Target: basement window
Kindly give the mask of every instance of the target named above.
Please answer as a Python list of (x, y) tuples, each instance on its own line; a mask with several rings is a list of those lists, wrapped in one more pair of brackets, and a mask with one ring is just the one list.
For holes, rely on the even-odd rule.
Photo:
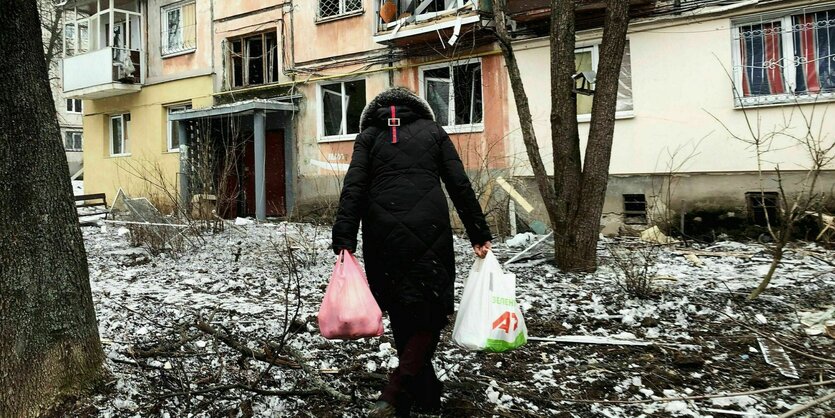
[(624, 223), (629, 224), (647, 224), (647, 209), (646, 198), (644, 194), (623, 194), (624, 208)]
[(776, 192), (763, 192), (758, 191), (754, 192), (749, 192), (745, 193), (749, 219), (753, 224), (761, 226), (775, 225), (779, 224), (778, 213), (779, 194)]
[(235, 88), (274, 83), (279, 81), (279, 65), (277, 37), (275, 31), (256, 35), (233, 39), (229, 40), (227, 48), (229, 60), (228, 79), (230, 87)]

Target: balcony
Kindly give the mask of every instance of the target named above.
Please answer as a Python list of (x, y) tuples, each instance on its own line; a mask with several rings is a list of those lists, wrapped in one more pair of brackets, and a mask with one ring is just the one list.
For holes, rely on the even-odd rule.
[(454, 44), (462, 33), (466, 33), (470, 27), (480, 23), (480, 12), (490, 11), (490, 1), (484, 0), (393, 0), (393, 4), (387, 4), (391, 0), (374, 0), (377, 21), (374, 41), (383, 44), (390, 44), (401, 46), (423, 42), (429, 39), (437, 39), (441, 33), (445, 42)]
[(143, 27), (143, 20), (137, 0), (78, 0), (68, 2), (64, 7), (64, 26), (62, 72), (63, 88), (66, 98), (96, 99), (138, 92), (144, 80)]

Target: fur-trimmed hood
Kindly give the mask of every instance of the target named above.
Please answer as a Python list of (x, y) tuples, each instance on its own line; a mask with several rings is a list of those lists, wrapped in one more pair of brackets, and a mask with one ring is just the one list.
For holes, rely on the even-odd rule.
[(430, 106), (426, 101), (409, 90), (401, 87), (394, 87), (384, 91), (378, 95), (366, 105), (361, 115), (359, 126), (361, 132), (367, 128), (375, 124), (377, 120), (382, 121), (379, 115), (383, 115), (381, 109), (387, 112), (388, 107), (393, 106), (401, 107), (409, 109), (419, 119), (424, 119), (435, 120), (435, 116)]

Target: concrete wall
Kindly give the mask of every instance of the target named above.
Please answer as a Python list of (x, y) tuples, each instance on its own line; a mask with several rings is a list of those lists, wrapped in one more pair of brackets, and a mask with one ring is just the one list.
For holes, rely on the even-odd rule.
[[(207, 107), (212, 105), (212, 79), (209, 75), (144, 87), (139, 93), (85, 102), (84, 129), (84, 165), (85, 169), (84, 186), (87, 193), (106, 193), (109, 200), (114, 198), (118, 188), (122, 187), (128, 194), (145, 196), (158, 195), (159, 191), (142, 179), (142, 175), (152, 175), (160, 168), (164, 179), (168, 184), (176, 185), (176, 175), (179, 165), (179, 152), (167, 152), (167, 105), (188, 102), (195, 108)], [(131, 119), (128, 134), (127, 156), (110, 156), (110, 115), (130, 113)]]

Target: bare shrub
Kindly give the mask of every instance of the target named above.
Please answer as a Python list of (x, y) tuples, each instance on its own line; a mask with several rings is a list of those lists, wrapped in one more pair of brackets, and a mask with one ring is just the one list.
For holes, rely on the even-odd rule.
[(136, 247), (144, 247), (154, 256), (166, 251), (173, 253), (179, 253), (185, 248), (185, 238), (180, 228), (173, 225), (139, 224), (127, 224), (126, 227), (130, 233), (130, 244)]
[(661, 246), (652, 244), (636, 243), (631, 245), (613, 246), (607, 246), (611, 256), (610, 261), (611, 266), (616, 276), (616, 283), (625, 293), (631, 297), (642, 299), (650, 298), (658, 294), (660, 290), (654, 283), (657, 271), (658, 256)]

